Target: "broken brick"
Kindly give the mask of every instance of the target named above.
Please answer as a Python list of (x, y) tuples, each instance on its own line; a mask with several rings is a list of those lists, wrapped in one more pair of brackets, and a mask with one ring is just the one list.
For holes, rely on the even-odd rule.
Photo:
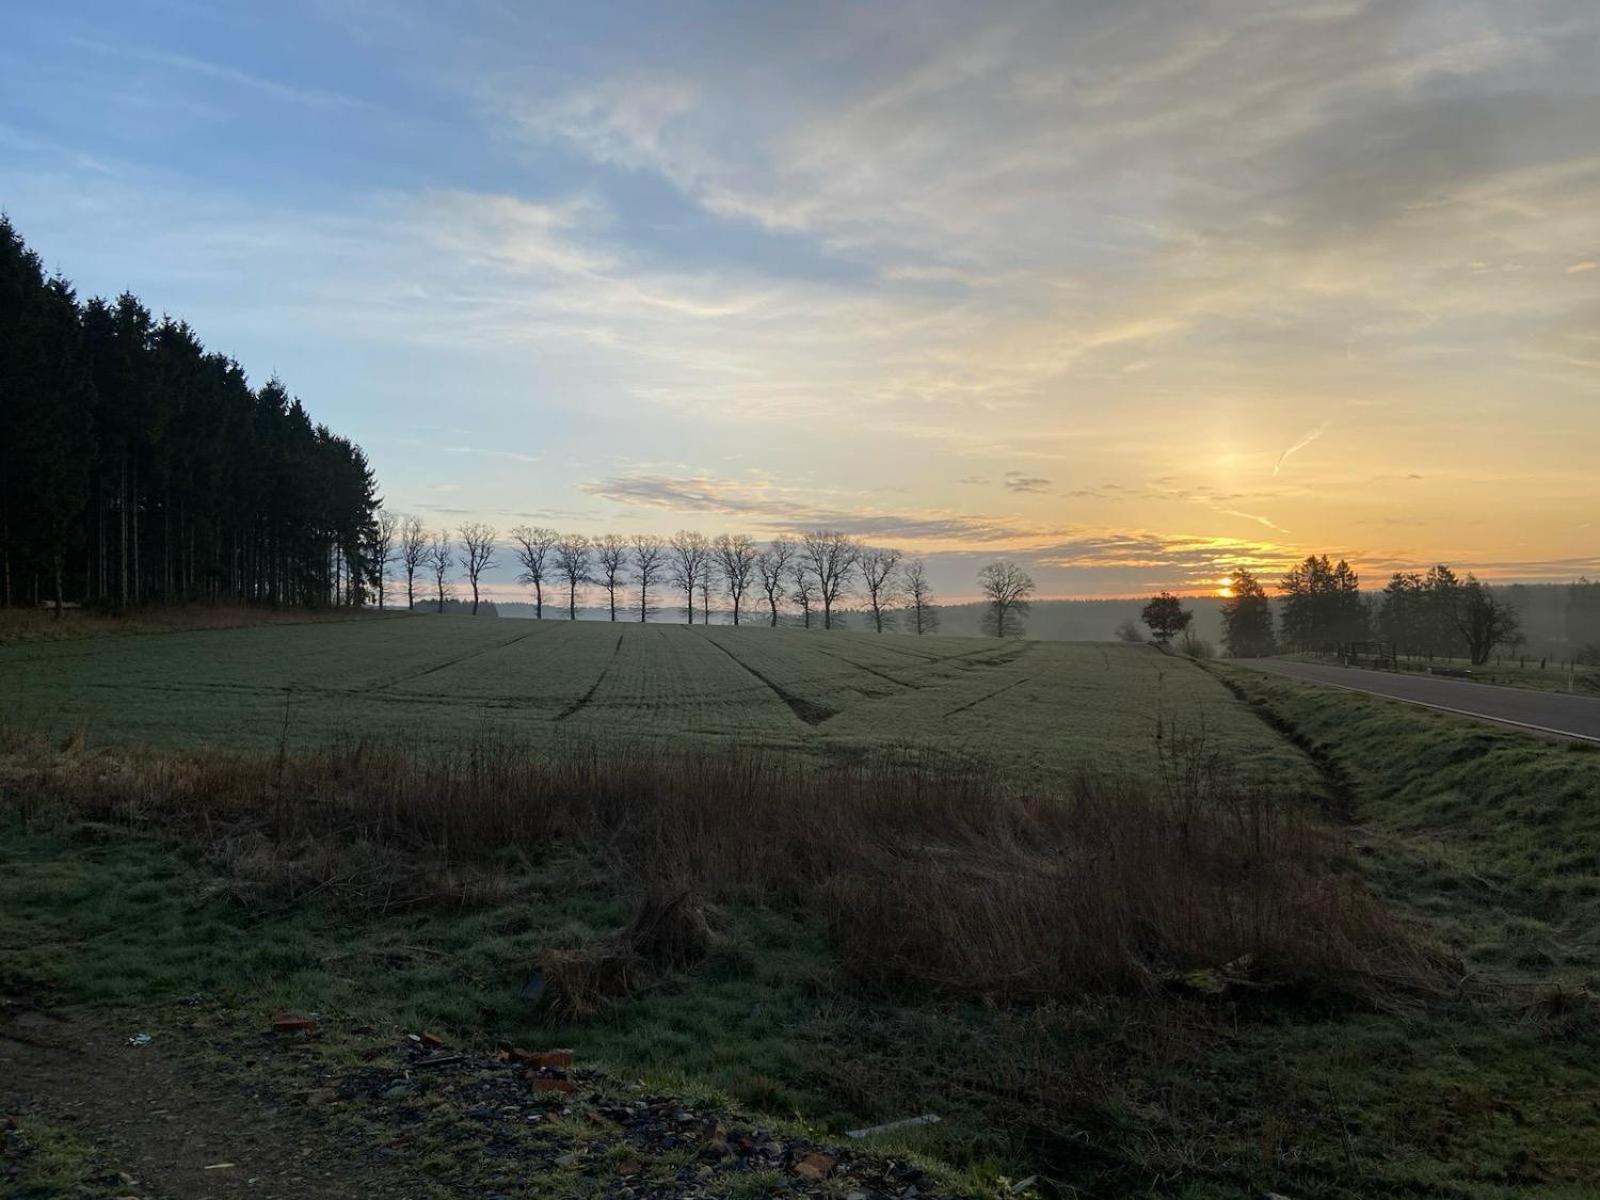
[(444, 1040), (437, 1034), (429, 1032), (425, 1032), (420, 1035), (420, 1041), (422, 1045), (434, 1049), (440, 1049), (444, 1048), (445, 1044)]
[(534, 1076), (531, 1081), (536, 1091), (550, 1091), (571, 1094), (577, 1090), (577, 1083), (564, 1078), (541, 1076)]
[(520, 1048), (510, 1048), (509, 1053), (510, 1058), (527, 1066), (537, 1069), (553, 1069), (564, 1070), (572, 1067), (574, 1060), (574, 1052), (569, 1049), (555, 1049), (543, 1051), (532, 1051)]
[(315, 1031), (319, 1025), (316, 1019), (305, 1015), (280, 1012), (272, 1018), (271, 1027), (273, 1031), (282, 1034)]
[(825, 1178), (832, 1170), (835, 1164), (835, 1159), (815, 1151), (807, 1154), (796, 1162), (793, 1169), (796, 1174), (807, 1180), (819, 1180)]

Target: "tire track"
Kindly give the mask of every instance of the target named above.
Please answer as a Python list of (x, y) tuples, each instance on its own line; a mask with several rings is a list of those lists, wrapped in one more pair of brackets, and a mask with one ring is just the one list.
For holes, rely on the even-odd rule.
[(959, 706), (944, 713), (942, 717), (946, 719), (975, 707), (1008, 691), (1025, 683), (1031, 682), (1037, 677), (1029, 676), (1009, 683), (995, 690)]
[(430, 675), (471, 659), (505, 649), (536, 634), (539, 630), (535, 629), (525, 634), (514, 637), (507, 641), (483, 648), (419, 671), (397, 677), (372, 689), (378, 691), (391, 689), (401, 684)]
[(798, 718), (808, 725), (817, 726), (837, 715), (837, 711), (792, 693), (741, 659), (714, 638), (705, 638), (706, 642), (713, 646), (762, 683), (787, 705)]
[(577, 700), (553, 719), (554, 724), (563, 722), (588, 705), (604, 680), (620, 653), (624, 635), (619, 632), (612, 654), (608, 659), (591, 687)]

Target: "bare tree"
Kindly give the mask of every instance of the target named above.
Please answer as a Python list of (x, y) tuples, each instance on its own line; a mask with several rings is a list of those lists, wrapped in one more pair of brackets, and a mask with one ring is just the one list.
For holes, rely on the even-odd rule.
[(576, 592), (581, 585), (590, 582), (589, 572), (591, 551), (591, 545), (588, 539), (582, 535), (571, 534), (562, 536), (555, 546), (555, 567), (559, 577), (566, 582), (569, 590), (569, 620), (576, 620)]
[(420, 518), (408, 515), (402, 518), (400, 526), (398, 559), (405, 574), (408, 608), (414, 607), (415, 580), (417, 573), (425, 567), (428, 561), (429, 540), (427, 532)]
[(939, 612), (935, 606), (932, 588), (927, 576), (924, 562), (918, 559), (908, 561), (903, 570), (906, 601), (906, 613), (916, 634), (921, 635), (935, 632), (939, 624)]
[(701, 600), (702, 623), (710, 625), (710, 600), (713, 571), (712, 555), (709, 550), (700, 568), (699, 585)]
[(847, 596), (857, 567), (860, 549), (856, 541), (842, 532), (834, 530), (816, 530), (804, 534), (799, 551), (816, 582), (816, 595), (823, 607), (824, 629), (832, 629), (832, 608), (842, 597)]
[(624, 571), (628, 561), (629, 548), (627, 540), (616, 534), (606, 534), (595, 541), (594, 548), (599, 571), (598, 581), (608, 592), (610, 612), (610, 619), (614, 622), (617, 618), (617, 593), (622, 584)]
[(379, 610), (385, 608), (385, 587), (389, 565), (395, 560), (395, 549), (400, 520), (398, 515), (386, 509), (380, 509), (375, 515), (371, 530), (369, 543), (370, 563), (377, 592)]
[(876, 632), (883, 633), (885, 610), (897, 602), (901, 594), (901, 581), (899, 567), (903, 554), (898, 549), (867, 549), (860, 552), (858, 559), (859, 570), (867, 592)]
[(792, 578), (794, 586), (791, 599), (801, 608), (803, 627), (809, 629), (811, 625), (813, 608), (817, 598), (818, 590), (816, 581), (808, 566), (803, 562), (796, 562), (792, 568)]
[(759, 556), (753, 541), (747, 536), (722, 534), (714, 541), (713, 552), (716, 565), (723, 579), (726, 591), (731, 601), (733, 625), (739, 625), (743, 598), (751, 584)]
[(473, 595), (472, 616), (477, 615), (479, 605), (480, 579), (483, 572), (497, 564), (495, 556), (498, 531), (492, 527), (482, 523), (469, 523), (462, 526), (458, 534), (464, 550), (462, 564), (467, 573)]
[(516, 555), (522, 569), (517, 582), (533, 585), (535, 593), (536, 619), (542, 619), (542, 585), (552, 577), (551, 553), (561, 536), (555, 530), (544, 527), (519, 526), (513, 529), (511, 535), (516, 545)]
[(669, 576), (674, 587), (686, 595), (687, 624), (694, 625), (694, 590), (699, 583), (708, 560), (709, 544), (702, 534), (692, 531), (679, 531), (669, 540), (670, 554), (668, 568)]
[(1001, 638), (1022, 636), (1025, 619), (1031, 607), (1028, 597), (1034, 593), (1035, 585), (1030, 576), (1016, 564), (1008, 561), (997, 560), (980, 571), (979, 584), (987, 605), (983, 620), (984, 631)]
[(633, 541), (633, 551), (634, 583), (639, 587), (639, 619), (641, 623), (647, 621), (651, 608), (649, 597), (651, 586), (658, 582), (664, 569), (667, 551), (665, 541), (654, 535), (637, 535)]
[(434, 575), (437, 597), (437, 612), (443, 613), (445, 601), (450, 589), (448, 579), (449, 573), (454, 564), (453, 546), (447, 532), (440, 531), (430, 534), (426, 563)]
[(778, 623), (780, 602), (784, 599), (784, 588), (795, 552), (795, 544), (791, 541), (781, 537), (772, 539), (768, 549), (762, 552), (757, 560), (757, 568), (762, 586), (769, 602), (771, 627), (776, 627)]

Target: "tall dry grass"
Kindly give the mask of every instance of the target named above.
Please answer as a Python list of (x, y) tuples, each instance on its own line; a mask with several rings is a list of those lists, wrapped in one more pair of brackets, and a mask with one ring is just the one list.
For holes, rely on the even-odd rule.
[(2, 780), (5, 793), (33, 821), (56, 813), (197, 842), (233, 874), (290, 901), (315, 893), (355, 906), (469, 902), (494, 892), (495, 868), (507, 855), (574, 846), (643, 894), (691, 890), (715, 902), (740, 900), (806, 908), (828, 922), (842, 960), (866, 985), (1028, 1002), (1090, 993), (1147, 991), (1218, 970), (1239, 981), (1301, 983), (1358, 992), (1426, 986), (1435, 966), (1363, 887), (1344, 838), (1306, 807), (1245, 788), (1202, 737), (1163, 737), (1164, 787), (1086, 778), (1059, 796), (1009, 787), (970, 763), (930, 758), (820, 770), (779, 755), (590, 745), (539, 758), (497, 744), (423, 755), (360, 743), (297, 756), (224, 753), (12, 752)]

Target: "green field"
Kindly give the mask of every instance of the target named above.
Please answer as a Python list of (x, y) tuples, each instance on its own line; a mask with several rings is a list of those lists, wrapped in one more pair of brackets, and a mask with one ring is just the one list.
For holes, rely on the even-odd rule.
[(1262, 774), (1301, 780), (1305, 762), (1202, 669), (1148, 647), (841, 633), (782, 629), (416, 617), (0, 645), (0, 721), (56, 737), (81, 728), (90, 743), (223, 744), (238, 748), (312, 746), (355, 736), (426, 745), (477, 737), (510, 740), (536, 749), (576, 739), (690, 740), (808, 753), (828, 762), (905, 746), (978, 755), (1026, 778), (1063, 778), (1080, 770), (1143, 775), (1153, 762), (1159, 728), (1205, 729), (1216, 745)]

